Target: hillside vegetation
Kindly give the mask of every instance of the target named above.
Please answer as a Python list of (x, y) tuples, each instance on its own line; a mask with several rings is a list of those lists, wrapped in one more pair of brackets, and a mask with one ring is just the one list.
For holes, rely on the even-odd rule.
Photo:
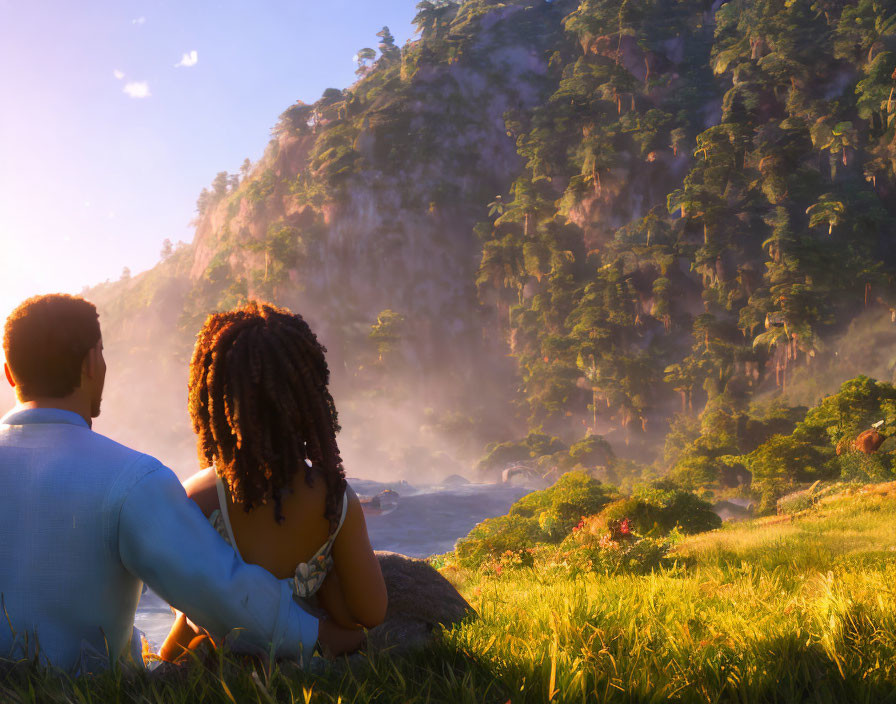
[(280, 115), (267, 153), (235, 174), (220, 173), (199, 198), (196, 239), (146, 275), (94, 289), (112, 337), (182, 357), (207, 312), (261, 296), (306, 314), (328, 346), (340, 403), (376, 437), (374, 408), (388, 407), (410, 421), (388, 423), (425, 438), (414, 447), (373, 443), (374, 462), (401, 468), (472, 461), (488, 442), (516, 442), (533, 432), (559, 438), (567, 447), (590, 436), (604, 436), (618, 456), (649, 464), (659, 456), (664, 438), (709, 406), (736, 415), (758, 396), (773, 394), (808, 404), (859, 372), (891, 381), (896, 250), (896, 8), (892, 0), (718, 2), (650, 0), (424, 0), (415, 19), (420, 37), (399, 48), (386, 27), (378, 33), (378, 47), (359, 50), (358, 82), (347, 88), (331, 88), (314, 104), (296, 103)]
[(478, 612), (478, 617), (449, 631), (434, 647), (409, 657), (371, 656), (348, 671), (339, 666), (303, 673), (287, 665), (270, 669), (226, 656), (166, 677), (120, 673), (70, 681), (24, 666), (6, 671), (0, 683), (3, 701), (236, 702), (515, 702), (869, 702), (891, 702), (896, 680), (896, 603), (891, 592), (896, 574), (896, 483), (843, 489), (795, 515), (761, 519), (679, 539), (666, 566), (645, 573), (584, 570), (564, 575), (548, 563), (510, 566), (500, 572), (443, 567)]

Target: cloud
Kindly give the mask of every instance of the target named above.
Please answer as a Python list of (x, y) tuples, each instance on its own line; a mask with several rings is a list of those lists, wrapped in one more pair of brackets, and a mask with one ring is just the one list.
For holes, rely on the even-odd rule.
[(133, 98), (143, 98), (150, 97), (151, 93), (148, 84), (145, 82), (127, 82), (122, 91)]
[(117, 69), (116, 69), (114, 70), (113, 71), (113, 76), (118, 80), (122, 80), (125, 76), (125, 74), (121, 71)]
[(196, 50), (189, 51), (191, 52), (184, 53), (180, 61), (174, 67), (191, 67), (196, 65), (198, 61), (198, 54)]
[(132, 21), (131, 21), (133, 25), (141, 25), (145, 23), (146, 19), (144, 16), (140, 16), (140, 17), (132, 19)]

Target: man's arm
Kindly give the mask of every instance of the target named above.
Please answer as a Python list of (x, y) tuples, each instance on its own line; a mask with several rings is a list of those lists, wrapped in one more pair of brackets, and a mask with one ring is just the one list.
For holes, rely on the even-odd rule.
[(234, 629), (241, 629), (234, 644), (238, 649), (271, 652), (272, 643), (274, 655), (299, 660), (310, 656), (317, 638), (318, 620), (306, 612), (293, 600), (289, 581), (277, 579), (263, 568), (243, 562), (211, 526), (196, 504), (187, 497), (182, 486), (170, 469), (160, 465), (140, 479), (128, 493), (122, 504), (119, 520), (119, 553), (124, 566), (172, 605), (219, 639)]

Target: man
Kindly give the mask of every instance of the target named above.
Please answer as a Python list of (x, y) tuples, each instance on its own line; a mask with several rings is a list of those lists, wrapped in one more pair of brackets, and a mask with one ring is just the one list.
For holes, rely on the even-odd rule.
[(6, 377), (15, 390), (20, 404), (0, 421), (0, 595), (5, 616), (0, 615), (0, 657), (31, 658), (71, 671), (89, 671), (129, 653), (139, 661), (140, 644), (134, 636), (133, 621), (143, 582), (218, 639), (229, 633), (235, 647), (294, 659), (309, 658), (318, 634), (318, 621), (295, 603), (288, 580), (278, 580), (262, 568), (242, 562), (187, 496), (173, 472), (153, 458), (118, 444), (90, 430), (93, 418), (99, 415), (106, 368), (96, 307), (79, 297), (49, 295), (27, 299), (8, 317), (3, 338)]

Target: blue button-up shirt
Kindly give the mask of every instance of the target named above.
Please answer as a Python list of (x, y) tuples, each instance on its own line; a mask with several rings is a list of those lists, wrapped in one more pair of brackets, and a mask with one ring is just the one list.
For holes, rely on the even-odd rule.
[(13, 410), (0, 421), (0, 592), (5, 615), (0, 614), (0, 656), (37, 657), (43, 662), (71, 671), (86, 670), (85, 653), (105, 653), (113, 659), (140, 651), (133, 635), (133, 621), (143, 582), (217, 638), (227, 635), (237, 649), (258, 650), (293, 659), (308, 659), (317, 637), (317, 620), (294, 602), (289, 580), (279, 580), (260, 567), (244, 563), (210, 525), (196, 504), (188, 498), (173, 472), (153, 458), (123, 446), (91, 430), (83, 418), (69, 411), (42, 408)]

